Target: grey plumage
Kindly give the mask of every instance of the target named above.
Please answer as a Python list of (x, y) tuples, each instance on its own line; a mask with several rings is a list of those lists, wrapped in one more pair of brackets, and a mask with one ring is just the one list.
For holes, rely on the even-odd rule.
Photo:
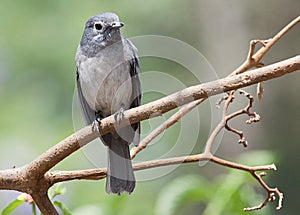
[[(119, 29), (124, 24), (120, 22), (118, 16), (112, 13), (103, 13), (90, 18), (86, 23), (82, 38), (76, 54), (77, 80), (77, 86), (78, 94), (83, 114), (87, 124), (93, 123), (96, 118), (104, 118), (113, 114), (120, 118), (123, 110), (139, 106), (141, 98), (141, 88), (138, 75), (139, 71), (139, 63), (136, 49), (132, 43), (121, 35)], [(129, 146), (133, 141), (134, 145), (139, 145), (140, 136), (140, 124), (138, 123), (117, 130), (101, 137), (105, 145), (109, 147), (108, 154), (108, 175), (106, 183), (106, 192), (119, 194), (123, 192), (130, 193), (134, 190), (135, 184), (135, 180), (130, 159)]]

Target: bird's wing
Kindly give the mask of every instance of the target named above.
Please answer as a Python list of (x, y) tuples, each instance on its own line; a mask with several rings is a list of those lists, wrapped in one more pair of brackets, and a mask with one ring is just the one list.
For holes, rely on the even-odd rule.
[[(129, 61), (130, 65), (130, 72), (132, 87), (132, 93), (131, 100), (132, 102), (130, 108), (132, 108), (140, 106), (141, 102), (141, 95), (142, 97), (141, 86), (139, 77), (140, 67), (139, 62), (137, 54), (137, 50), (133, 44), (128, 40), (124, 38), (129, 48), (132, 53), (132, 57)], [(136, 147), (139, 143), (140, 139), (140, 123), (136, 123), (131, 125), (135, 132), (135, 135), (133, 141), (133, 142)]]
[(87, 125), (91, 124), (95, 119), (95, 111), (91, 109), (84, 97), (83, 94), (80, 83), (80, 74), (77, 67), (76, 75), (77, 83), (77, 90), (78, 96), (80, 103), (81, 109), (85, 119)]

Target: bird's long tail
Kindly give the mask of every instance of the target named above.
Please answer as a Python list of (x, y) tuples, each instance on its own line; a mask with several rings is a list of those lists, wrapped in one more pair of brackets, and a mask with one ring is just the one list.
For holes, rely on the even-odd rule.
[(135, 187), (135, 179), (132, 166), (130, 155), (129, 147), (128, 143), (121, 138), (116, 138), (116, 139), (111, 136), (113, 140), (108, 144), (108, 164), (106, 184), (106, 193), (112, 193), (120, 195), (123, 191), (124, 192), (129, 194), (132, 193)]

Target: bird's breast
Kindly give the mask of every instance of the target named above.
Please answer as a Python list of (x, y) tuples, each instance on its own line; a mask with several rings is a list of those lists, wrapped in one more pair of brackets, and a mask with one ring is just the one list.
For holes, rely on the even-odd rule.
[(131, 100), (132, 88), (130, 76), (130, 66), (129, 62), (126, 62), (122, 57), (115, 55), (105, 56), (101, 55), (96, 57), (82, 59), (78, 66), (80, 81), (81, 86), (83, 95), (89, 105), (93, 110), (98, 111), (105, 117), (115, 113), (123, 106), (127, 109), (130, 107)]

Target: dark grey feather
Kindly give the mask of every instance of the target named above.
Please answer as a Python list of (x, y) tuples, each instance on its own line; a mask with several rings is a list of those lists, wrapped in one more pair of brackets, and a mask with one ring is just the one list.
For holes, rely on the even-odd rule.
[[(124, 42), (127, 43), (133, 53), (133, 57), (130, 61), (130, 73), (132, 85), (132, 95), (131, 100), (132, 102), (130, 108), (132, 108), (140, 106), (141, 102), (141, 98), (142, 94), (141, 89), (141, 85), (139, 77), (140, 68), (139, 61), (137, 55), (136, 50), (134, 46), (128, 39), (124, 38)], [(133, 144), (137, 147), (140, 141), (140, 124), (139, 122), (131, 125), (133, 130), (137, 132), (136, 133), (133, 139)]]

